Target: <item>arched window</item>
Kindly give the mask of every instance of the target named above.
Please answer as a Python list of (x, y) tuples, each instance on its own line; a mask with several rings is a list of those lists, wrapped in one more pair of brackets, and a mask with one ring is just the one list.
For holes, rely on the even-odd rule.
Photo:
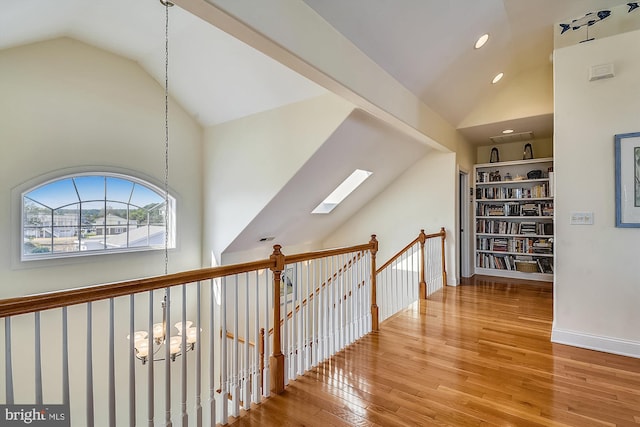
[[(47, 182), (22, 193), (22, 260), (62, 257), (122, 251), (133, 251), (165, 248), (165, 237), (168, 237), (168, 247), (174, 247), (175, 237), (173, 222), (175, 205), (175, 199), (170, 196), (168, 209), (163, 191), (149, 183), (133, 177), (114, 173), (87, 173), (68, 176)], [(169, 228), (167, 233), (165, 215), (168, 215)]]

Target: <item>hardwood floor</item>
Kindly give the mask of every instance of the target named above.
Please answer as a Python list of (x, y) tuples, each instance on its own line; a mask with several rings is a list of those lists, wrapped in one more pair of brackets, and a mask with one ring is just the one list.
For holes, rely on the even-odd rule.
[(282, 395), (272, 397), (243, 414), (231, 424), (237, 426), (271, 426), (294, 425), (317, 426), (567, 426), (640, 426), (640, 360), (550, 343), (552, 315), (552, 285), (548, 283), (526, 282), (480, 277), (465, 285), (445, 288), (420, 306), (410, 308), (382, 323), (380, 332), (370, 334), (333, 358), (290, 384)]

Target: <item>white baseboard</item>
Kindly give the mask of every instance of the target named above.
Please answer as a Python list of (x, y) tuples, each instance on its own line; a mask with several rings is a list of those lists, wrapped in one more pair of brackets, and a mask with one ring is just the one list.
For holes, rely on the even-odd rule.
[(553, 327), (552, 330), (551, 341), (555, 343), (564, 344), (582, 348), (626, 356), (640, 358), (640, 342), (620, 339), (593, 335), (567, 330), (560, 329)]

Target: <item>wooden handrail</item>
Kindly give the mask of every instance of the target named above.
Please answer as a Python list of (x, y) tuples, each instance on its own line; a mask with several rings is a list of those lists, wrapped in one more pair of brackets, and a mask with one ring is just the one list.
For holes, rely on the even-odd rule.
[(165, 288), (177, 285), (218, 278), (231, 275), (269, 268), (274, 264), (269, 260), (263, 260), (246, 263), (193, 270), (161, 276), (146, 278), (61, 291), (0, 300), (0, 318), (91, 302)]
[[(61, 291), (12, 298), (0, 300), (0, 318), (41, 311), (124, 296), (149, 291), (156, 290), (178, 285), (212, 279), (259, 270), (275, 268), (275, 261), (270, 259), (251, 262), (193, 270), (165, 275), (91, 286)], [(371, 243), (362, 245), (285, 256), (285, 262), (290, 263), (353, 252), (371, 248)]]
[[(426, 240), (438, 237), (442, 237), (446, 234), (443, 227), (440, 232), (436, 233), (429, 234), (425, 234), (424, 236), (420, 235), (401, 250), (395, 254), (395, 255), (379, 268), (376, 271), (376, 275), (382, 271), (403, 255), (406, 251), (414, 245), (422, 240), (422, 239)], [(425, 233), (422, 229), (421, 234)]]

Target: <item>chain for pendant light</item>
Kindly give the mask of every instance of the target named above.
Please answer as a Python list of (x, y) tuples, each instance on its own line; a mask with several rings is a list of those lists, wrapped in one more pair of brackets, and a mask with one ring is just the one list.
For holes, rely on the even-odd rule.
[(168, 87), (169, 83), (168, 78), (169, 56), (169, 14), (168, 9), (173, 6), (173, 3), (163, 0), (159, 2), (165, 6), (165, 94), (165, 155), (164, 185), (165, 199), (165, 219), (164, 262), (164, 271), (165, 275), (168, 274), (168, 264), (169, 220), (169, 135), (169, 122), (168, 118), (169, 114), (169, 96)]

